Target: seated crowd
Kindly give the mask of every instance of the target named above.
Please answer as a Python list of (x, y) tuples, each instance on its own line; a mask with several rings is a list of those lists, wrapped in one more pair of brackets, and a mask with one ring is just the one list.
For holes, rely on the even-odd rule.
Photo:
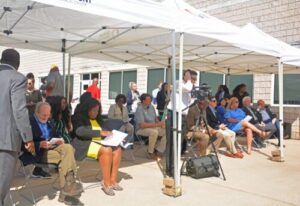
[[(122, 146), (127, 142), (133, 143), (135, 134), (148, 137), (148, 158), (154, 159), (163, 157), (167, 144), (165, 120), (164, 115), (170, 100), (170, 86), (166, 83), (160, 84), (162, 89), (157, 89), (155, 99), (156, 109), (152, 103), (152, 95), (144, 93), (140, 95), (134, 82), (129, 83), (130, 90), (126, 96), (122, 94), (116, 95), (115, 104), (111, 105), (108, 111), (108, 119), (118, 120), (121, 122), (120, 126), (112, 129), (119, 130), (128, 134), (123, 143), (118, 146), (106, 146), (95, 142), (113, 134), (111, 127), (107, 127), (102, 117), (102, 110), (100, 101), (87, 92), (81, 95), (80, 102), (76, 107), (73, 116), (66, 98), (53, 91), (57, 91), (55, 79), (59, 68), (54, 68), (54, 73), (48, 81), (49, 88), (43, 97), (40, 91), (34, 89), (34, 78), (32, 74), (27, 75), (28, 85), (26, 96), (33, 136), (36, 148), (36, 156), (34, 156), (26, 151), (23, 145), (23, 153), (20, 158), (24, 165), (36, 163), (53, 163), (58, 165), (60, 192), (59, 201), (64, 202), (73, 201), (82, 191), (82, 186), (78, 181), (76, 176), (77, 168), (76, 161), (83, 161), (87, 156), (98, 160), (103, 179), (101, 183), (104, 193), (111, 196), (115, 195), (115, 191), (120, 191), (124, 189), (117, 183), (118, 177), (118, 172), (122, 155)], [(247, 153), (251, 154), (253, 138), (259, 143), (275, 134), (279, 139), (279, 121), (261, 99), (257, 103), (257, 108), (251, 107), (251, 99), (246, 90), (246, 85), (242, 84), (236, 87), (231, 96), (226, 85), (220, 85), (218, 91), (215, 96), (210, 96), (206, 99), (200, 99), (188, 109), (187, 115), (183, 119), (186, 129), (183, 134), (187, 141), (195, 140), (199, 155), (206, 155), (215, 149), (217, 150), (223, 141), (226, 147), (226, 156), (234, 158), (243, 158), (242, 151), (238, 150), (235, 145), (237, 134), (244, 133), (247, 141)], [(50, 177), (49, 173), (36, 165), (32, 175), (42, 177)], [(134, 119), (129, 118), (129, 113), (134, 115)], [(212, 142), (210, 136), (215, 138)], [(252, 116), (248, 120), (246, 116)]]

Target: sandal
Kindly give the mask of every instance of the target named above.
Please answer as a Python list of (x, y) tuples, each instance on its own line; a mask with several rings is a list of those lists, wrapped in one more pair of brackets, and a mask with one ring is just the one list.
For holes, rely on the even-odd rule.
[(120, 185), (116, 183), (117, 184), (112, 185), (112, 189), (116, 191), (122, 191), (123, 189)]
[(115, 194), (112, 187), (107, 187), (103, 186), (102, 189), (106, 195), (112, 196), (116, 195)]

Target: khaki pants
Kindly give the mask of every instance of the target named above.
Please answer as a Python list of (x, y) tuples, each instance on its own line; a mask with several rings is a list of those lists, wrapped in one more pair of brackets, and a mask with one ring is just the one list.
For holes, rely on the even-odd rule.
[[(199, 150), (201, 156), (208, 154), (213, 149), (210, 145), (208, 149), (209, 137), (209, 135), (205, 133), (198, 130), (196, 131), (195, 132), (195, 137), (194, 137), (197, 141), (198, 146)], [(213, 143), (215, 147), (215, 148), (217, 151), (223, 139), (223, 135), (219, 133), (215, 133), (217, 134), (215, 135), (217, 138)]]
[(64, 187), (66, 174), (70, 171), (74, 171), (75, 174), (76, 170), (76, 162), (74, 157), (74, 153), (75, 151), (71, 144), (62, 144), (53, 149), (49, 150), (45, 153), (42, 161), (47, 163), (51, 163), (58, 164), (59, 174), (59, 183), (61, 188)]
[(199, 150), (200, 155), (203, 156), (207, 154), (207, 149), (209, 141), (209, 136), (206, 134), (202, 132), (201, 133), (198, 129), (198, 131), (195, 131), (194, 138), (195, 138), (197, 142), (197, 146)]
[(134, 129), (133, 125), (129, 123), (127, 123), (123, 125), (120, 129), (120, 131), (125, 132), (129, 135), (126, 137), (126, 140), (131, 142), (132, 140), (133, 142), (133, 137)]
[[(148, 150), (149, 153), (153, 153), (154, 151), (154, 149), (161, 153), (162, 153), (165, 151), (166, 147), (166, 134), (165, 129), (164, 129), (160, 127), (155, 127), (151, 128), (141, 128), (137, 131), (137, 135), (145, 136), (149, 137), (149, 141)], [(162, 138), (158, 139), (159, 135)]]
[(234, 154), (238, 152), (237, 151), (234, 144), (235, 142), (236, 133), (234, 131), (230, 130), (227, 128), (224, 130), (220, 129), (219, 128), (218, 133), (222, 135), (228, 151), (229, 151)]

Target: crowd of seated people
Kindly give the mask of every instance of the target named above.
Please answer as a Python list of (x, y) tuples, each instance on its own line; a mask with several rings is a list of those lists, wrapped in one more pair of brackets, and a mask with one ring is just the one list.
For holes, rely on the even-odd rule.
[[(45, 98), (45, 102), (41, 102), (41, 95), (37, 93), (37, 98), (32, 96), (34, 89), (34, 77), (28, 75), (28, 108), (32, 114), (30, 120), (37, 152), (36, 157), (26, 152), (23, 145), (23, 153), (20, 158), (25, 165), (45, 162), (58, 164), (61, 191), (59, 201), (65, 202), (82, 192), (82, 186), (76, 180), (76, 160), (81, 161), (93, 154), (93, 158), (98, 160), (103, 179), (101, 183), (104, 193), (111, 196), (115, 195), (115, 191), (124, 190), (117, 182), (119, 168), (122, 155), (122, 144), (118, 146), (106, 146), (95, 142), (113, 134), (111, 129), (105, 128), (101, 115), (102, 111), (100, 101), (92, 96), (90, 92), (83, 93), (80, 97), (80, 102), (76, 107), (72, 116), (66, 98), (53, 92), (56, 88), (56, 81), (58, 81), (57, 87), (60, 87), (60, 74), (56, 66), (51, 72), (56, 74), (55, 78), (49, 78), (51, 87)], [(199, 100), (188, 109), (188, 113), (182, 120), (186, 122), (187, 128), (186, 134), (187, 141), (195, 140), (199, 155), (208, 155), (214, 148), (218, 150), (223, 141), (226, 147), (225, 155), (234, 158), (243, 158), (242, 152), (235, 147), (236, 133), (244, 132), (247, 140), (247, 153), (251, 154), (253, 137), (259, 140), (268, 138), (273, 135), (279, 137), (279, 121), (262, 100), (258, 100), (257, 109), (251, 106), (251, 100), (244, 84), (240, 84), (233, 91), (231, 96), (226, 85), (220, 85), (215, 96), (211, 96), (207, 99)], [(109, 119), (120, 120), (123, 124), (117, 129), (128, 134), (124, 142), (133, 142), (134, 134), (148, 137), (149, 143), (147, 150), (149, 159), (163, 158), (167, 142), (166, 134), (165, 121), (161, 119), (170, 101), (170, 85), (163, 82), (156, 96), (157, 107), (152, 106), (152, 96), (146, 93), (139, 95), (136, 82), (130, 82), (128, 95), (118, 94), (115, 99), (115, 104), (110, 105), (107, 115)], [(35, 166), (33, 176), (46, 177), (51, 175), (41, 168)], [(130, 122), (129, 113), (134, 115), (134, 126)], [(249, 120), (244, 120), (247, 115), (253, 117)], [(57, 138), (55, 143), (50, 143), (52, 138)], [(215, 137), (214, 141), (211, 141), (210, 136)], [(207, 129), (204, 123), (207, 123)]]

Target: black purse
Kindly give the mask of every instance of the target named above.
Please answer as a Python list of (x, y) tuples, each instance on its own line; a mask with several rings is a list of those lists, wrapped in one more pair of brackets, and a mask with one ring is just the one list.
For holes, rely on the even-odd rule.
[(210, 154), (206, 156), (205, 156), (190, 158), (190, 159), (186, 161), (186, 172), (183, 172), (182, 170), (182, 174), (184, 174), (193, 178), (197, 179), (201, 178), (214, 177), (212, 176), (218, 177), (220, 176), (218, 163), (217, 158), (215, 155)]

